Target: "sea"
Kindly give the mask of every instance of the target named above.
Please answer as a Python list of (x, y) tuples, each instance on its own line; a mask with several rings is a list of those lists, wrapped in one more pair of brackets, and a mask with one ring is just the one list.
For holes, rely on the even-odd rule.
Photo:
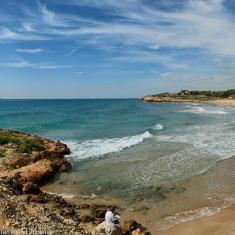
[(162, 230), (183, 222), (219, 212), (223, 208), (228, 206), (235, 201), (235, 129), (235, 109), (200, 103), (148, 103), (135, 99), (93, 99), (19, 100), (4, 100), (0, 101), (0, 128), (17, 130), (23, 132), (37, 135), (66, 143), (72, 152), (67, 157), (73, 165), (72, 172), (59, 175), (57, 179), (44, 188), (51, 192), (55, 192), (67, 198), (97, 200), (102, 200), (108, 202), (114, 201), (121, 206), (123, 217), (133, 216), (154, 230)]

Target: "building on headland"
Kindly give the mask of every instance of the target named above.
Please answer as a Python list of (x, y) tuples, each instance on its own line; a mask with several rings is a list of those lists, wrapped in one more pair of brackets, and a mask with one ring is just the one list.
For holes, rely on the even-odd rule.
[(183, 96), (186, 95), (190, 95), (190, 91), (186, 90), (181, 90), (179, 94), (179, 95)]

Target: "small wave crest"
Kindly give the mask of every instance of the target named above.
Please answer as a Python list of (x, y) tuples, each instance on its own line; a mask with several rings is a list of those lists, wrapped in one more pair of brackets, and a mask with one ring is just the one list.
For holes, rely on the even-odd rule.
[(163, 130), (164, 128), (164, 126), (160, 124), (157, 124), (151, 129), (156, 130)]
[(143, 142), (144, 140), (152, 137), (152, 134), (147, 131), (139, 135), (123, 137), (123, 138), (104, 139), (100, 139), (88, 140), (82, 142), (76, 141), (64, 141), (69, 147), (72, 153), (70, 156), (74, 157), (76, 159), (80, 159), (78, 160), (94, 157), (98, 157), (110, 153), (118, 152), (126, 148), (128, 148), (136, 145)]
[(191, 113), (202, 114), (226, 114), (229, 113), (225, 111), (224, 108), (216, 107), (210, 107), (208, 106), (207, 108), (205, 107), (189, 106), (185, 106), (189, 109), (186, 109), (179, 112), (183, 112)]

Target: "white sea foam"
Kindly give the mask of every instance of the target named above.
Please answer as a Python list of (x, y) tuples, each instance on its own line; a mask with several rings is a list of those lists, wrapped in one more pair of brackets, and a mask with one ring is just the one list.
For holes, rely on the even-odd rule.
[(218, 126), (212, 125), (189, 127), (186, 133), (179, 135), (160, 135), (156, 136), (156, 140), (159, 141), (190, 144), (201, 151), (207, 152), (211, 154), (219, 156), (222, 160), (230, 157), (234, 155), (235, 151), (235, 132), (231, 131), (231, 127), (225, 124), (217, 125)]
[(157, 124), (151, 129), (156, 130), (163, 130), (164, 128), (164, 126), (160, 124)]
[(101, 139), (87, 140), (82, 142), (76, 141), (64, 141), (69, 147), (72, 153), (73, 154), (69, 155), (77, 159), (84, 159), (92, 157), (97, 157), (110, 153), (118, 152), (126, 148), (128, 148), (136, 145), (143, 142), (144, 140), (152, 137), (152, 134), (151, 134), (147, 131), (140, 135), (130, 136), (119, 138), (105, 139)]
[(220, 107), (208, 106), (199, 107), (190, 105), (189, 105), (185, 107), (187, 108), (179, 112), (195, 113), (198, 114), (226, 114), (228, 113), (225, 108)]

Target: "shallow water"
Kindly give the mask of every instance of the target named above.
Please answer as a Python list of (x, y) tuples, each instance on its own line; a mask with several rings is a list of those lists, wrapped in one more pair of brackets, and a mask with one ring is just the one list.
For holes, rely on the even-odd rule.
[[(224, 205), (224, 200), (233, 201), (235, 166), (233, 156), (235, 152), (235, 109), (199, 104), (168, 104), (146, 103), (133, 99), (123, 100), (32, 100), (10, 101), (4, 100), (0, 101), (0, 128), (16, 129), (22, 131), (60, 140), (68, 144), (73, 153), (68, 157), (73, 165), (73, 173), (61, 175), (59, 180), (52, 183), (46, 189), (76, 196), (92, 195), (101, 198), (115, 198), (130, 211), (138, 211), (139, 214), (149, 218), (147, 222), (158, 228), (163, 228), (185, 217), (192, 218), (200, 214), (212, 212), (217, 209), (198, 209), (210, 205), (215, 207)], [(169, 221), (160, 220), (162, 217), (167, 217)], [(192, 211), (186, 215), (183, 211)], [(178, 214), (177, 216), (169, 217), (166, 216)]]

